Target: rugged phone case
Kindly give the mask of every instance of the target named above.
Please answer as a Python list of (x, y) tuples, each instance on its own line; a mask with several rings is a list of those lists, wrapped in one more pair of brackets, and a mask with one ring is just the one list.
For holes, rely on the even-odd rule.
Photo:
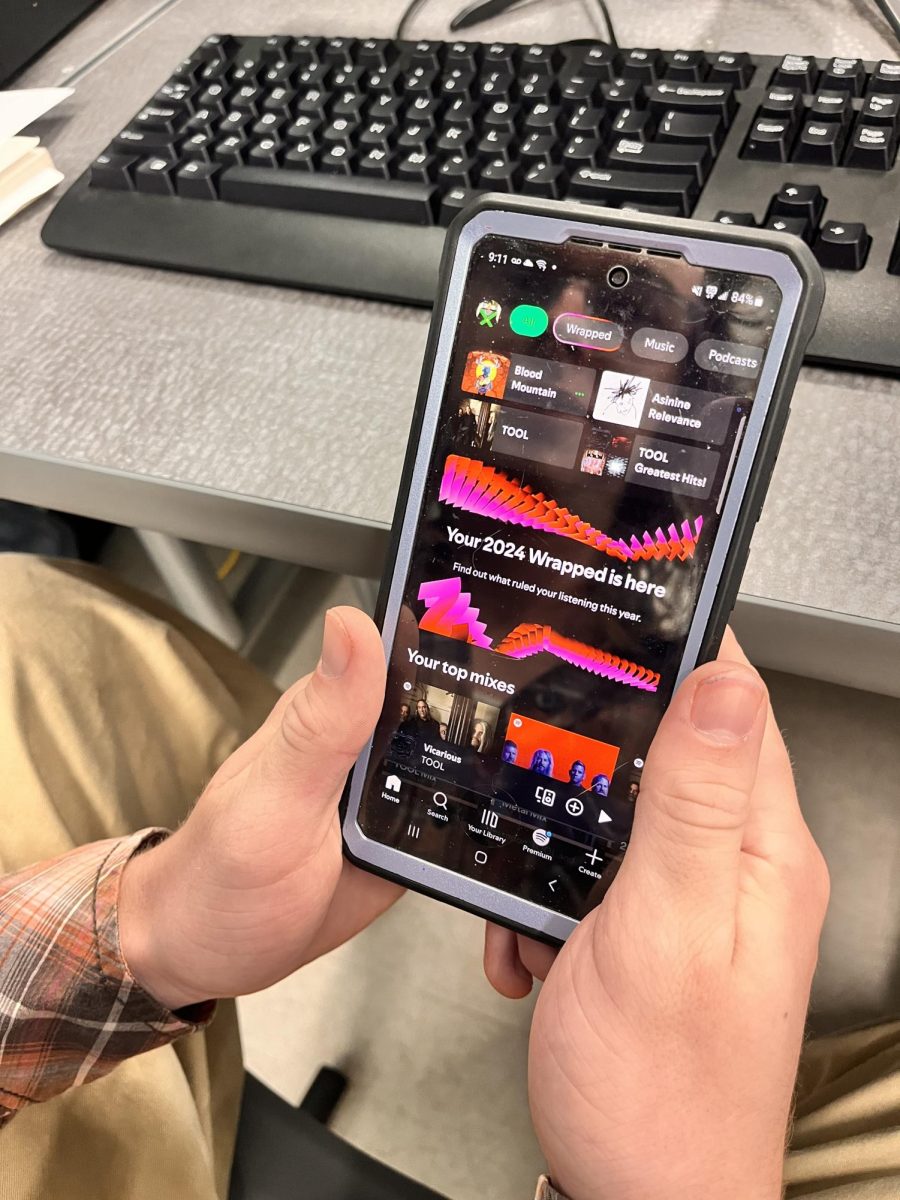
[[(790, 401), (807, 344), (814, 333), (824, 298), (824, 275), (809, 249), (799, 238), (767, 231), (608, 209), (595, 206), (542, 201), (487, 194), (464, 211), (449, 228), (441, 263), (438, 295), (432, 317), (393, 520), (391, 537), (375, 612), (376, 623), (382, 623), (393, 574), (430, 385), (439, 335), (444, 323), (448, 285), (462, 228), (474, 217), (486, 211), (501, 211), (571, 220), (637, 232), (677, 234), (689, 239), (764, 247), (779, 252), (791, 261), (802, 281), (802, 293), (774, 387), (751, 476), (746, 489), (716, 595), (697, 658), (698, 666), (716, 655), (736, 599), (755, 526), (759, 518), (790, 410)], [(416, 884), (357, 858), (344, 846), (346, 856), (363, 869), (512, 928), (536, 939), (555, 941), (540, 932), (502, 919), (432, 888)], [(346, 804), (346, 788), (341, 810), (343, 820)]]

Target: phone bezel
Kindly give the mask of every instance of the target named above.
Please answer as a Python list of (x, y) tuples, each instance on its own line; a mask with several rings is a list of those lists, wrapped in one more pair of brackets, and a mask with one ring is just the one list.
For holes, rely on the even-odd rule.
[[(422, 373), (417, 414), (413, 424), (407, 468), (395, 518), (393, 553), (380, 598), (383, 642), (388, 659), (396, 631), (410, 559), (473, 250), (482, 238), (493, 234), (536, 241), (552, 248), (573, 237), (679, 253), (694, 265), (767, 276), (778, 285), (783, 298), (761, 373), (754, 405), (732, 473), (730, 489), (719, 522), (716, 541), (700, 591), (677, 679), (678, 683), (716, 647), (734, 599), (749, 539), (746, 515), (766, 486), (786, 417), (789, 398), (778, 386), (790, 361), (790, 348), (805, 289), (822, 292), (816, 266), (764, 234), (749, 240), (743, 230), (732, 241), (720, 227), (706, 235), (695, 222), (660, 220), (573, 205), (555, 215), (540, 211), (541, 204), (486, 198), (457, 221), (445, 254), (442, 278), (447, 280), (432, 321), (432, 334)], [(552, 942), (563, 942), (579, 923), (575, 919), (367, 837), (356, 821), (372, 742), (370, 738), (353, 768), (344, 797), (343, 835), (347, 856), (359, 865), (489, 919)]]

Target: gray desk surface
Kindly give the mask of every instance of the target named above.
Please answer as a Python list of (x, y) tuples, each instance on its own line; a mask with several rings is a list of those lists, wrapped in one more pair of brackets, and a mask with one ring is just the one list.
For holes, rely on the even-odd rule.
[[(0, 232), (2, 283), (0, 351), (0, 495), (350, 573), (379, 574), (429, 316), (424, 310), (76, 259), (45, 250), (38, 233), (53, 201), (44, 200)], [(778, 615), (807, 620), (805, 640), (828, 635), (847, 617), (865, 667), (835, 677), (858, 683), (900, 644), (900, 488), (900, 380), (805, 369), (742, 587), (743, 610), (757, 623), (755, 640), (771, 643), (761, 656), (796, 668), (796, 623), (777, 624)], [(193, 46), (212, 31), (391, 34), (405, 1), (258, 0), (251, 8), (234, 0), (108, 0), (30, 70), (23, 84), (77, 82), (75, 95), (37, 128), (69, 179), (80, 173)], [(654, 9), (651, 37), (644, 6), (611, 0), (621, 44), (676, 46), (898, 57), (881, 19), (868, 0), (837, 6), (827, 0), (673, 1)], [(593, 6), (575, 0), (545, 0), (478, 30), (479, 36), (525, 40), (594, 35)], [(415, 36), (443, 36), (460, 0), (430, 0), (410, 28)]]

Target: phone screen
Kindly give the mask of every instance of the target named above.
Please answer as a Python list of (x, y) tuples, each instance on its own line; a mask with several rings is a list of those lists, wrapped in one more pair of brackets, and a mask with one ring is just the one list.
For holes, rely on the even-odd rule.
[(645, 756), (675, 686), (700, 588), (782, 297), (773, 279), (693, 265), (677, 253), (646, 253), (575, 238), (558, 246), (489, 234), (473, 246), (420, 509), (406, 518), (414, 532), (396, 630), (389, 652), (387, 699), (363, 771), (357, 821), (365, 837), (578, 920), (603, 897), (627, 847)]

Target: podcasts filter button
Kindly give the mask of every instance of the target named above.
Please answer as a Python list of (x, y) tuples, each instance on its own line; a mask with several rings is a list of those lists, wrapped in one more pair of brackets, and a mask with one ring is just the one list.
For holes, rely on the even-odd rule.
[(609, 352), (619, 349), (624, 341), (624, 331), (621, 326), (607, 319), (570, 312), (566, 312), (556, 318), (553, 325), (553, 333), (556, 340), (564, 344)]

